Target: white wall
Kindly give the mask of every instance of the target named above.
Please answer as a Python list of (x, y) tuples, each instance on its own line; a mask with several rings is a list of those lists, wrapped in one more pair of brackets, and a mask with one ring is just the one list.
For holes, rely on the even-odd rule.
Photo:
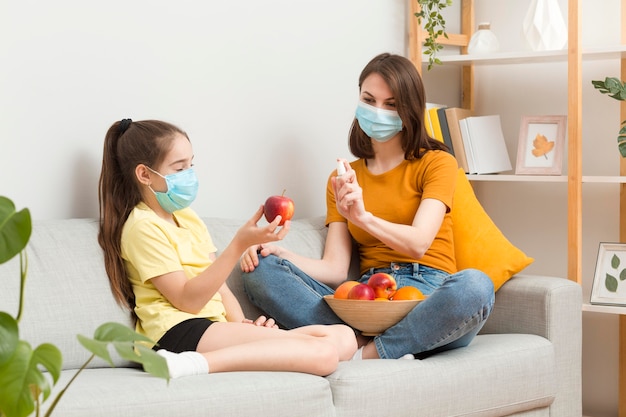
[[(0, 194), (12, 198), (18, 207), (29, 207), (35, 219), (97, 216), (97, 187), (104, 134), (111, 123), (122, 118), (160, 118), (179, 125), (190, 133), (201, 183), (201, 195), (193, 207), (202, 215), (247, 219), (268, 196), (286, 191), (296, 202), (296, 218), (324, 214), (324, 184), (337, 156), (349, 157), (347, 134), (357, 100), (357, 77), (368, 59), (383, 51), (407, 54), (407, 0), (285, 0), (201, 2), (197, 1), (111, 1), (100, 4), (76, 0), (45, 2), (0, 0)], [(566, 188), (563, 184), (476, 184), (476, 189), (487, 210), (511, 241), (537, 259), (527, 272), (566, 276)], [(516, 157), (520, 115), (567, 113), (566, 77), (563, 64), (540, 67), (524, 65), (477, 69), (478, 96), (476, 109), (483, 114), (501, 113), (512, 164)], [(583, 401), (585, 414), (597, 417), (617, 415), (617, 317), (584, 313)], [(618, 156), (614, 144), (619, 118), (616, 102), (592, 90), (590, 80), (619, 75), (615, 62), (585, 63), (584, 86), (585, 137), (584, 161), (586, 173), (612, 175), (618, 173)], [(588, 301), (598, 241), (617, 241), (617, 186), (585, 186), (584, 298)], [(522, 46), (519, 28), (529, 1), (478, 0), (476, 21), (491, 21), (503, 50), (518, 50)], [(586, 44), (616, 43), (619, 39), (619, 0), (603, 0), (600, 4), (585, 0), (584, 40)], [(441, 69), (425, 75), (430, 101), (458, 105), (458, 78), (454, 70)], [(454, 7), (448, 20), (450, 31), (457, 26)], [(560, 0), (562, 10), (566, 10), (566, 0)]]
[(368, 0), (366, 8), (360, 0), (289, 1), (285, 0), (203, 2), (199, 1), (111, 1), (98, 3), (75, 0), (60, 0), (52, 2), (0, 0), (0, 116), (3, 148), (0, 152), (0, 194), (10, 197), (18, 207), (30, 207), (34, 218), (97, 217), (97, 187), (105, 132), (114, 121), (129, 117), (135, 120), (157, 118), (176, 123), (189, 133), (196, 154), (195, 162), (201, 183), (200, 197), (193, 207), (202, 215), (248, 218), (269, 195), (281, 193), (284, 188), (296, 204), (296, 217), (324, 214), (325, 179), (335, 166), (335, 157), (349, 157), (347, 134), (358, 99), (358, 74), (370, 58), (383, 51), (405, 54), (407, 9), (406, 0)]

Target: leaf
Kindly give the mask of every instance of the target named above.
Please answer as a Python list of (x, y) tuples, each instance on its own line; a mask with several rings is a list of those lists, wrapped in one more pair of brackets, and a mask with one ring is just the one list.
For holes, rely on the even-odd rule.
[(29, 210), (25, 208), (18, 212), (15, 211), (15, 206), (11, 200), (0, 195), (0, 264), (4, 263), (20, 253), (26, 246), (30, 237), (32, 229), (31, 219)]
[(618, 256), (615, 254), (614, 253), (611, 259), (611, 266), (613, 269), (617, 269), (618, 268), (620, 264), (620, 260)]
[[(33, 392), (42, 394), (44, 400), (49, 397), (51, 390), (50, 378), (55, 384), (60, 375), (62, 364), (61, 352), (52, 344), (42, 344), (33, 351), (28, 343), (24, 341), (19, 341), (14, 354), (8, 362), (0, 366), (0, 405), (0, 413), (8, 416), (25, 417), (33, 413), (35, 400)], [(40, 366), (49, 372), (44, 374), (40, 368)]]
[(144, 342), (154, 344), (152, 340), (136, 332), (124, 325), (117, 323), (110, 322), (97, 327), (93, 340), (79, 334), (77, 337), (80, 343), (88, 350), (95, 355), (105, 360), (112, 366), (114, 365), (108, 349), (109, 344), (112, 344), (119, 355), (123, 358), (143, 365), (145, 371), (159, 378), (169, 379), (169, 373), (166, 361), (159, 355), (151, 349), (141, 344)]
[(617, 291), (618, 283), (617, 279), (609, 274), (606, 274), (605, 282), (605, 286), (607, 290), (611, 292), (615, 292)]
[(545, 136), (541, 134), (537, 134), (533, 141), (533, 145), (534, 149), (532, 151), (532, 155), (536, 157), (544, 156), (548, 153), (553, 149), (555, 145), (555, 141), (549, 141)]
[(626, 280), (626, 269), (624, 269), (620, 272), (619, 276), (621, 282), (622, 281)]
[(19, 342), (19, 333), (17, 321), (10, 315), (4, 312), (0, 312), (0, 366), (7, 362), (14, 354)]

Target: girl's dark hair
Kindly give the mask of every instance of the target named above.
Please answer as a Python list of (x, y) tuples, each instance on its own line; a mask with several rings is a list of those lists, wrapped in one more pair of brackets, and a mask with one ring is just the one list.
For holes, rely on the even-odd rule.
[(149, 120), (133, 122), (128, 118), (113, 124), (106, 133), (104, 144), (102, 166), (99, 182), (99, 209), (100, 213), (98, 241), (104, 252), (105, 266), (113, 294), (117, 302), (131, 311), (131, 316), (136, 319), (134, 313), (135, 299), (132, 287), (127, 275), (121, 253), (121, 236), (123, 226), (133, 208), (141, 201), (141, 189), (135, 175), (135, 169), (140, 163), (154, 168), (160, 164), (171, 147), (176, 134), (181, 134), (188, 138), (186, 133), (172, 124), (155, 120)]
[[(379, 74), (385, 81), (392, 91), (398, 113), (403, 123), (402, 147), (408, 160), (421, 157), (424, 153), (430, 150), (448, 150), (445, 144), (428, 136), (424, 123), (425, 111), (425, 90), (420, 75), (411, 61), (402, 56), (387, 53), (383, 53), (373, 58), (365, 67), (360, 74), (358, 86), (360, 92), (364, 80), (373, 73)], [(351, 153), (358, 158), (374, 158), (374, 153), (370, 139), (360, 127), (356, 117), (351, 126), (349, 137), (349, 145)]]

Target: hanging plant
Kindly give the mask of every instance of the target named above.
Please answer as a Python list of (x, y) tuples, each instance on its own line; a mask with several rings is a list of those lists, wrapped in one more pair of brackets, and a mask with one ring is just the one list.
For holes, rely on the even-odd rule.
[[(608, 77), (603, 81), (592, 81), (593, 86), (603, 94), (607, 94), (611, 97), (622, 102), (626, 100), (626, 83), (624, 83), (617, 78), (612, 77)], [(618, 148), (622, 157), (626, 157), (626, 120), (621, 123), (621, 128), (617, 137)]]
[(437, 57), (437, 52), (443, 49), (443, 45), (437, 42), (437, 37), (442, 36), (448, 38), (445, 28), (445, 20), (440, 12), (445, 8), (452, 5), (452, 0), (416, 0), (420, 6), (420, 12), (415, 14), (420, 25), (424, 22), (424, 28), (428, 35), (424, 43), (423, 53), (428, 56), (428, 70), (430, 70), (434, 64), (441, 64), (441, 62)]

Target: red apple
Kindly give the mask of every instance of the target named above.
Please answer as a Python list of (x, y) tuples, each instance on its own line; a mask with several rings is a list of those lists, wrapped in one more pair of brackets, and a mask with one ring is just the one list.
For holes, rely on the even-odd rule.
[(395, 279), (390, 274), (379, 272), (371, 275), (367, 283), (374, 291), (376, 298), (386, 298), (388, 299), (392, 297), (396, 291), (397, 287)]
[(293, 217), (295, 207), (293, 200), (285, 196), (285, 189), (281, 195), (270, 196), (266, 201), (264, 205), (264, 214), (267, 221), (271, 223), (277, 215), (281, 215), (281, 220), (278, 226), (282, 226), (285, 222)]
[(360, 284), (354, 286), (348, 293), (348, 299), (369, 300), (374, 300), (375, 298), (374, 290), (368, 285), (363, 283), (358, 283)]

